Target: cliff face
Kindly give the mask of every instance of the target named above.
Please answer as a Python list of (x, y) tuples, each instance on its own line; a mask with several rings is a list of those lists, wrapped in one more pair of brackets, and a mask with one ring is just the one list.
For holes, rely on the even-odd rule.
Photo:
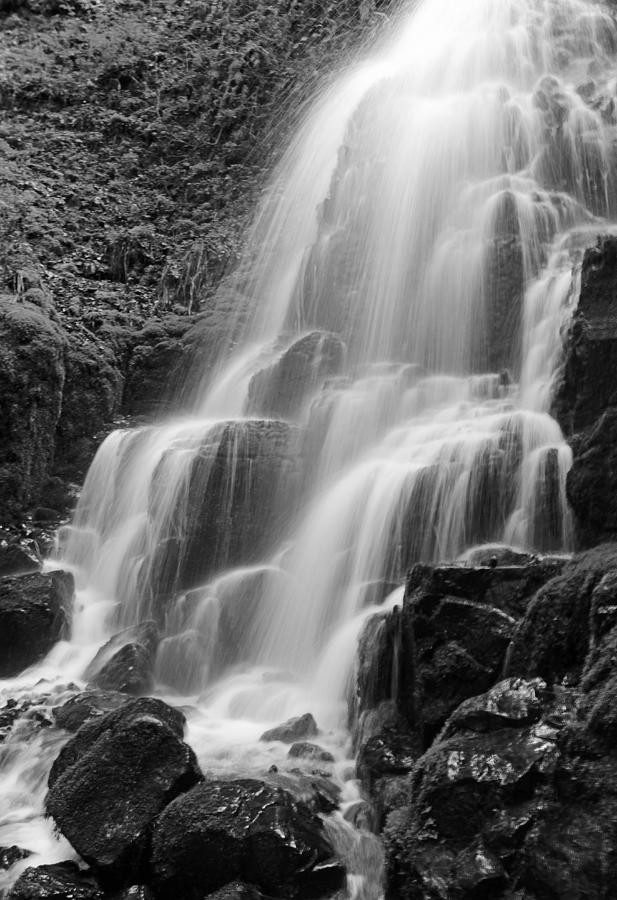
[[(383, 18), (385, 4), (358, 0), (303, 2), (280, 0), (270, 3), (139, 0), (0, 0), (0, 47), (5, 65), (0, 73), (0, 352), (3, 395), (0, 476), (0, 521), (15, 520), (38, 506), (61, 512), (70, 502), (70, 481), (80, 482), (103, 430), (116, 416), (159, 413), (176, 386), (173, 374), (202, 342), (208, 351), (230, 309), (212, 310), (214, 292), (233, 262), (245, 221), (250, 213), (285, 125), (344, 51)], [(196, 334), (183, 345), (182, 339), (196, 321), (205, 318)]]

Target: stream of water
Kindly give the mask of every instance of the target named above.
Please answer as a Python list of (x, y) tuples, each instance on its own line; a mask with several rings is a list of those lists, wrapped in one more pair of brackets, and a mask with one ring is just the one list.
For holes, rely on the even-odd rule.
[[(390, 36), (319, 95), (275, 172), (250, 234), (236, 284), (249, 312), (241, 331), (230, 321), (233, 345), (198, 396), (192, 416), (110, 434), (92, 464), (72, 523), (61, 531), (55, 566), (73, 571), (78, 589), (71, 639), (58, 645), (41, 665), (0, 686), (0, 699), (33, 693), (48, 707), (70, 695), (101, 643), (121, 628), (156, 617), (165, 630), (157, 659), (157, 692), (187, 710), (190, 742), (207, 774), (263, 774), (273, 763), (285, 770), (287, 747), (257, 741), (263, 729), (311, 710), (323, 732), (318, 741), (336, 757), (332, 775), (344, 792), (341, 812), (327, 825), (349, 866), (348, 897), (377, 900), (382, 889), (379, 843), (344, 815), (359, 802), (346, 719), (358, 636), (368, 615), (400, 600), (405, 572), (414, 561), (454, 560), (474, 545), (498, 541), (541, 552), (568, 551), (572, 532), (564, 485), (572, 454), (551, 411), (551, 389), (561, 362), (563, 329), (576, 301), (582, 252), (611, 228), (617, 207), (614, 158), (617, 30), (603, 5), (578, 0), (425, 0), (402, 7)], [(48, 770), (62, 740), (55, 731), (36, 731), (26, 717), (0, 749), (0, 845), (19, 844), (37, 852), (36, 861), (68, 858), (72, 851), (40, 816)]]

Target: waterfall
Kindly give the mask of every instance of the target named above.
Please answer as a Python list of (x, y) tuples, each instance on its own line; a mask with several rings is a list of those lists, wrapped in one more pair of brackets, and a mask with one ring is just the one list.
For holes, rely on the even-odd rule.
[(192, 416), (110, 434), (91, 465), (73, 521), (60, 534), (58, 561), (75, 574), (78, 593), (71, 643), (47, 658), (45, 672), (61, 665), (64, 678), (80, 678), (98, 645), (122, 627), (155, 618), (165, 629), (156, 664), (159, 688), (192, 699), (194, 740), (202, 740), (209, 770), (255, 768), (268, 757), (254, 743), (264, 724), (312, 709), (340, 758), (345, 746), (345, 705), (360, 624), (396, 590), (411, 563), (454, 559), (476, 544), (505, 541), (538, 552), (569, 550), (572, 532), (564, 485), (572, 455), (551, 412), (551, 389), (561, 361), (561, 334), (577, 296), (581, 255), (614, 220), (617, 207), (613, 117), (595, 98), (615, 91), (617, 30), (605, 8), (584, 0), (426, 0), (403, 6), (390, 33), (365, 60), (343, 74), (316, 100), (274, 173), (247, 240), (235, 285), (245, 304), (229, 324), (228, 348), (208, 385), (195, 372), (196, 398)]

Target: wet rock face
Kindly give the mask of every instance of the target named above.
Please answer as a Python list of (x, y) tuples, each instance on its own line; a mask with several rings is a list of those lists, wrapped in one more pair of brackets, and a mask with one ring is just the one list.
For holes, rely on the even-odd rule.
[(85, 673), (85, 678), (93, 685), (105, 691), (115, 691), (136, 695), (145, 694), (153, 687), (153, 671), (156, 652), (160, 638), (159, 629), (155, 622), (146, 622), (139, 625), (125, 629), (112, 637), (98, 652)]
[(59, 571), (48, 574), (35, 573), (21, 576), (0, 578), (0, 677), (10, 677), (19, 673), (45, 656), (62, 636), (71, 611), (74, 593), (73, 577), (68, 573)]
[(617, 482), (615, 448), (617, 405), (617, 386), (615, 379), (617, 364), (617, 237), (600, 237), (597, 246), (586, 251), (582, 266), (580, 298), (565, 341), (565, 360), (562, 375), (554, 400), (554, 412), (573, 448), (574, 459), (567, 483), (567, 496), (576, 516), (578, 544), (582, 547), (592, 546), (617, 534), (616, 504)]
[(147, 698), (129, 703), (97, 719), (87, 721), (63, 749), (52, 767), (45, 809), (82, 858), (91, 866), (100, 883), (107, 888), (117, 888), (143, 881), (146, 871), (148, 842), (152, 822), (173, 799), (196, 784), (202, 777), (193, 752), (182, 740), (184, 716), (160, 701)]
[(385, 832), (388, 866), (388, 897), (392, 900), (489, 897), (493, 900), (544, 900), (548, 898), (608, 900), (616, 891), (617, 832), (614, 825), (617, 814), (617, 763), (615, 759), (617, 671), (617, 545), (607, 545), (577, 556), (535, 593), (519, 617), (507, 663), (509, 678), (497, 677), (487, 691), (465, 699), (450, 715), (441, 731), (398, 782), (399, 803), (387, 802)]
[[(262, 560), (284, 529), (285, 519), (278, 502), (281, 496), (286, 496), (285, 508), (289, 509), (296, 484), (297, 465), (296, 452), (296, 429), (284, 422), (265, 420), (226, 423), (211, 432), (193, 459), (183, 493), (173, 514), (165, 554), (158, 552), (148, 576), (152, 591), (167, 599), (173, 594), (202, 584), (217, 571)], [(154, 497), (150, 514), (156, 521), (157, 503)], [(161, 478), (165, 477), (165, 458), (161, 465)]]
[(75, 862), (65, 862), (56, 864), (28, 868), (19, 878), (9, 893), (6, 900), (65, 900), (103, 900), (104, 895), (92, 877), (81, 871)]
[(285, 899), (323, 897), (341, 886), (344, 872), (332, 856), (332, 849), (325, 837), (320, 819), (284, 791), (250, 778), (236, 781), (213, 781), (199, 785), (169, 805), (156, 822), (152, 839), (152, 860), (153, 884), (157, 896), (163, 900), (179, 897), (197, 900), (239, 878), (271, 896)]
[(247, 412), (251, 415), (288, 419), (299, 415), (306, 400), (319, 388), (326, 378), (339, 374), (342, 369), (345, 353), (345, 345), (336, 335), (326, 332), (314, 331), (298, 339), (287, 349), (276, 363), (254, 376), (249, 386)]
[(265, 741), (280, 741), (284, 743), (291, 744), (302, 739), (316, 736), (318, 733), (317, 725), (312, 714), (308, 713), (301, 716), (292, 718), (281, 725), (267, 731), (262, 734), (260, 740)]

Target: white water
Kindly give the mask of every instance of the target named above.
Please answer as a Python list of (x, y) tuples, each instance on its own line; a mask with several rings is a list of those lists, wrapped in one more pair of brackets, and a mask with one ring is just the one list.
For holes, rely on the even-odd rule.
[[(71, 642), (57, 647), (41, 667), (5, 687), (6, 697), (46, 677), (46, 691), (80, 679), (97, 646), (120, 626), (160, 615), (166, 631), (156, 664), (160, 691), (188, 707), (191, 741), (206, 772), (263, 774), (273, 762), (285, 769), (285, 748), (256, 742), (263, 728), (310, 709), (324, 732), (319, 741), (336, 755), (335, 775), (352, 807), (358, 797), (350, 772), (346, 715), (357, 637), (366, 617), (391, 591), (413, 561), (454, 559), (475, 544), (503, 541), (539, 551), (568, 550), (571, 532), (564, 487), (571, 454), (550, 412), (551, 388), (561, 360), (561, 329), (577, 296), (577, 268), (584, 248), (614, 225), (615, 198), (612, 113), (599, 98), (616, 93), (615, 28), (603, 7), (581, 0), (424, 0), (415, 11), (403, 9), (392, 36), (363, 63), (341, 77), (317, 100), (276, 172), (249, 238), (239, 281), (251, 311), (242, 337), (211, 383), (202, 387), (193, 418), (110, 435), (91, 467), (73, 523), (60, 537), (59, 563), (76, 575), (78, 595)], [(18, 841), (48, 856), (65, 856), (39, 816), (52, 747), (32, 744), (27, 753), (17, 734), (5, 746), (0, 845)], [(333, 331), (345, 345), (342, 365), (326, 377), (321, 338), (292, 413), (293, 429), (268, 424), (256, 440), (254, 376), (278, 363), (297, 338), (315, 331)], [(331, 824), (350, 863), (349, 893), (370, 900), (379, 894), (374, 842), (340, 822)], [(267, 449), (275, 441), (280, 477), (270, 484), (267, 466), (245, 461)], [(197, 510), (205, 531), (203, 560), (190, 541)], [(35, 756), (38, 770), (16, 798), (14, 785)], [(261, 394), (276, 382), (279, 393), (292, 382), (261, 375)], [(257, 529), (235, 536), (249, 513)]]

